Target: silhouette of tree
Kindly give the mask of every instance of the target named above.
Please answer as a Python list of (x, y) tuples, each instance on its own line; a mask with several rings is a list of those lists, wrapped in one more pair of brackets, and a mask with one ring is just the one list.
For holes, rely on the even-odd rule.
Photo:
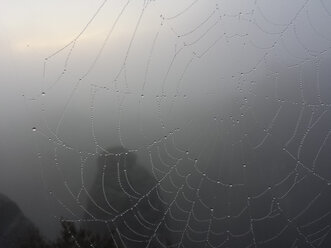
[(37, 229), (32, 229), (27, 236), (27, 238), (23, 240), (21, 240), (19, 247), (22, 248), (50, 248), (52, 247), (50, 243), (43, 238), (40, 233)]
[(49, 241), (44, 239), (40, 234), (39, 230), (32, 230), (29, 234), (27, 238), (20, 243), (19, 248), (78, 248), (76, 247), (85, 248), (89, 248), (93, 247), (98, 248), (121, 248), (121, 246), (116, 246), (111, 236), (105, 237), (107, 236), (102, 237), (97, 234), (87, 230), (81, 228), (77, 230), (74, 224), (75, 223), (63, 221), (61, 223), (61, 228), (60, 236), (54, 241)]
[(54, 247), (59, 248), (76, 248), (74, 247), (88, 248), (92, 247), (109, 248), (116, 247), (114, 241), (109, 234), (108, 238), (105, 236), (102, 237), (97, 234), (92, 232), (88, 230), (81, 229), (77, 230), (74, 224), (70, 222), (63, 221), (61, 224), (62, 228), (61, 236), (57, 240)]
[[(147, 237), (152, 237), (155, 233), (164, 245), (159, 244), (155, 239), (149, 244), (149, 248), (165, 247), (170, 243), (166, 242), (168, 238), (163, 228), (153, 229), (162, 219), (164, 210), (157, 191), (157, 182), (150, 174), (147, 169), (137, 163), (137, 156), (133, 153), (122, 147), (116, 147), (108, 150), (100, 155), (97, 162), (98, 170), (90, 193), (90, 197), (87, 204), (87, 212), (85, 215), (86, 222), (78, 228), (75, 223), (61, 220), (61, 230), (59, 236), (53, 241), (47, 240), (42, 236), (37, 228), (32, 227), (28, 230), (23, 238), (12, 247), (25, 248), (89, 248), (93, 247), (102, 248), (122, 248), (122, 235), (137, 240)], [(123, 220), (111, 222), (111, 219), (123, 212), (128, 212), (123, 217), (125, 221), (125, 226)], [(141, 224), (142, 220), (137, 219), (142, 218), (153, 224), (150, 229), (144, 229)], [(146, 247), (146, 241), (139, 244), (129, 244), (125, 243), (125, 247)]]
[[(114, 147), (101, 154), (98, 159), (96, 176), (90, 192), (90, 198), (88, 201), (86, 219), (92, 220), (85, 223), (86, 228), (99, 234), (109, 236), (109, 230), (111, 230), (117, 235), (125, 235), (128, 239), (141, 240), (141, 244), (124, 244), (128, 247), (146, 247), (146, 237), (151, 237), (154, 233), (155, 226), (161, 221), (164, 213), (164, 207), (159, 197), (156, 186), (157, 182), (151, 174), (142, 166), (137, 161), (137, 155), (122, 147)], [(160, 240), (164, 241), (166, 236), (161, 226), (156, 232)], [(111, 219), (123, 212), (122, 220), (112, 222)], [(142, 226), (141, 222), (147, 221), (152, 224), (149, 229)], [(150, 247), (158, 247), (161, 245), (151, 243)]]

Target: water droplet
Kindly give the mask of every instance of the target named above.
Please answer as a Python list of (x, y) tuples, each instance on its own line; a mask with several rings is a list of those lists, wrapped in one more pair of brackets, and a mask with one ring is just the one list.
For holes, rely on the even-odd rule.
[(44, 91), (40, 94), (42, 94), (43, 97), (46, 93)]
[(37, 130), (36, 127), (32, 127), (32, 131), (36, 132), (35, 131)]

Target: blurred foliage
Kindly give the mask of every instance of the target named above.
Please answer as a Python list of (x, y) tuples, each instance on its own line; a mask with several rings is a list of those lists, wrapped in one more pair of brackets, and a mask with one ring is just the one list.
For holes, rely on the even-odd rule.
[(31, 231), (26, 239), (21, 242), (19, 248), (78, 248), (76, 247), (85, 248), (106, 248), (121, 247), (116, 246), (110, 234), (108, 237), (101, 237), (97, 234), (91, 232), (91, 231), (79, 228), (78, 230), (72, 222), (62, 221), (61, 224), (61, 229), (60, 236), (54, 241), (50, 241), (41, 236), (40, 231), (36, 230)]

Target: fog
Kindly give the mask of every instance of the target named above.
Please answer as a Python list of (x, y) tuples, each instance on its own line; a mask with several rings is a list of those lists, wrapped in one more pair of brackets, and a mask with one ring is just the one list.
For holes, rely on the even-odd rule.
[[(159, 239), (165, 246), (167, 241), (177, 246), (196, 247), (208, 246), (249, 247), (328, 247), (331, 243), (329, 235), (330, 190), (331, 176), (329, 151), (330, 147), (331, 55), (331, 1), (314, 1), (176, 1), (8, 1), (3, 2), (0, 12), (0, 83), (0, 192), (16, 202), (24, 214), (49, 239), (57, 237), (60, 228), (59, 219), (64, 219), (80, 225), (98, 218), (87, 214), (94, 206), (109, 211), (107, 203), (94, 202), (92, 192), (96, 192), (96, 182), (107, 175), (100, 172), (98, 161), (115, 147), (123, 147), (122, 153), (135, 154), (137, 167), (153, 182), (141, 192), (127, 191), (125, 187), (141, 188), (129, 180), (122, 166), (112, 173), (118, 173), (119, 187), (129, 197), (124, 208), (106, 217), (102, 215), (103, 221), (113, 221), (120, 236), (127, 247), (147, 247), (162, 227), (169, 240)], [(163, 207), (152, 231), (142, 234), (136, 224), (131, 226), (137, 233), (126, 232), (123, 223), (149, 207), (143, 201), (156, 192), (159, 197), (149, 197)], [(115, 196), (109, 193), (109, 199), (114, 198), (114, 207), (118, 204)]]

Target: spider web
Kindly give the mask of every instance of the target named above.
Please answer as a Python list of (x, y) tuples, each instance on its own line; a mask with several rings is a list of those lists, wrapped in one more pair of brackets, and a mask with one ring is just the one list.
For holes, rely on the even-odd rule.
[[(330, 136), (330, 59), (331, 33), (328, 28), (331, 21), (331, 5), (329, 1), (224, 1), (106, 1), (101, 1), (70, 41), (45, 58), (42, 74), (43, 81), (38, 94), (30, 98), (37, 102), (38, 119), (33, 127), (45, 187), (49, 192), (52, 211), (57, 220), (71, 221), (80, 225), (95, 223), (106, 228), (119, 247), (327, 247), (331, 244), (330, 231)], [(151, 184), (143, 191), (139, 191), (126, 161), (131, 154), (135, 154), (142, 170), (149, 172)], [(104, 186), (106, 178), (111, 178), (127, 205), (123, 208), (117, 207), (119, 199)], [(103, 157), (102, 170), (95, 165)], [(99, 181), (98, 195), (92, 187)], [(101, 219), (93, 210), (103, 212)], [(108, 147), (123, 147), (117, 151)]]

